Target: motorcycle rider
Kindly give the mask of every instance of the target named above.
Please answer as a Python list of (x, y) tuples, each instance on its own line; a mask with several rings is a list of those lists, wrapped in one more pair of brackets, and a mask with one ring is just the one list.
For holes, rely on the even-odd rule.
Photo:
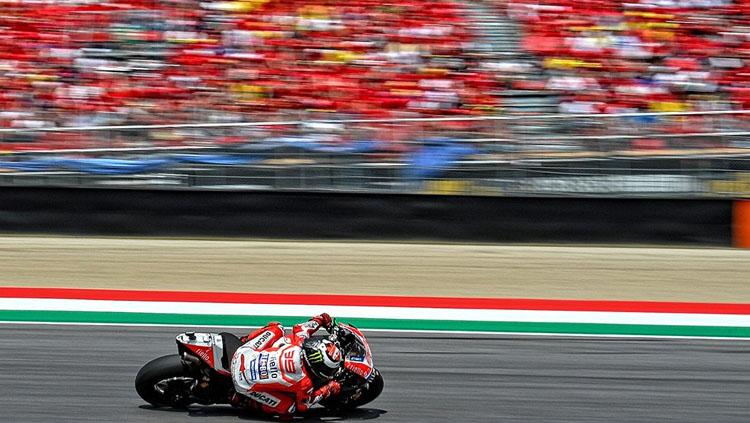
[(231, 361), (231, 374), (236, 393), (232, 399), (232, 405), (242, 406), (269, 414), (277, 414), (283, 417), (289, 417), (296, 412), (303, 412), (313, 405), (340, 392), (341, 386), (333, 377), (338, 373), (343, 363), (343, 355), (336, 344), (327, 339), (313, 340), (309, 338), (321, 327), (330, 332), (333, 323), (332, 319), (327, 313), (323, 313), (293, 327), (291, 334), (286, 337), (281, 323), (272, 323), (249, 334), (241, 339), (243, 343), (235, 353)]

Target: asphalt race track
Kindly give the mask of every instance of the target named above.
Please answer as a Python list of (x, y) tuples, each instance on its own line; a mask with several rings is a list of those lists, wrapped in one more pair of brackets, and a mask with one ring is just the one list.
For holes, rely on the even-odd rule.
[[(503, 421), (608, 422), (750, 422), (750, 341), (663, 339), (625, 339), (603, 338), (435, 335), (369, 332), (376, 362), (385, 377), (386, 387), (382, 396), (362, 411), (346, 417), (349, 421), (372, 420), (383, 422), (488, 422)], [(176, 351), (173, 337), (181, 328), (147, 327), (19, 325), (0, 324), (3, 357), (0, 366), (2, 422), (200, 422), (213, 423), (257, 420), (226, 407), (196, 408), (189, 412), (148, 409), (133, 390), (133, 378), (142, 364), (155, 357)], [(343, 419), (318, 413), (304, 421), (326, 421)]]

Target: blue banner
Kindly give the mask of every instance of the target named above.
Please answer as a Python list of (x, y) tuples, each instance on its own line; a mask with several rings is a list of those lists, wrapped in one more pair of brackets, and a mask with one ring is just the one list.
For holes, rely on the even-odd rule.
[(437, 177), (450, 168), (458, 161), (467, 156), (478, 153), (478, 150), (474, 147), (462, 145), (457, 140), (446, 138), (432, 138), (424, 140), (422, 145), (407, 158), (407, 162), (408, 166), (404, 172), (406, 177), (410, 179), (425, 179)]

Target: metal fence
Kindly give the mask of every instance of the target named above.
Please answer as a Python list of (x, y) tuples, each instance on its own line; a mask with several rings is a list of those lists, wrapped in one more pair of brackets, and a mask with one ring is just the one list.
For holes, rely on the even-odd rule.
[(0, 185), (153, 186), (176, 188), (370, 191), (497, 195), (551, 195), (725, 197), (750, 197), (750, 110), (659, 113), (510, 115), (499, 116), (384, 119), (311, 119), (288, 121), (40, 128), (0, 128)]

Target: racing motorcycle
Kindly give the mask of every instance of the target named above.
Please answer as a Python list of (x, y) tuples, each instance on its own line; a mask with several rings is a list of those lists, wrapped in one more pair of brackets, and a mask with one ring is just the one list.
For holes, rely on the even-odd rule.
[[(207, 333), (185, 332), (176, 337), (178, 353), (157, 358), (144, 365), (137, 374), (134, 387), (142, 399), (157, 407), (185, 408), (192, 404), (228, 404), (235, 391), (230, 372), (230, 365), (232, 357), (241, 344), (240, 338), (230, 333)], [(381, 394), (384, 385), (382, 375), (374, 366), (370, 347), (363, 333), (352, 325), (338, 322), (333, 327), (327, 338), (338, 345), (344, 355), (344, 364), (335, 378), (342, 386), (340, 393), (321, 402), (322, 406), (333, 412), (348, 411), (373, 401)]]

